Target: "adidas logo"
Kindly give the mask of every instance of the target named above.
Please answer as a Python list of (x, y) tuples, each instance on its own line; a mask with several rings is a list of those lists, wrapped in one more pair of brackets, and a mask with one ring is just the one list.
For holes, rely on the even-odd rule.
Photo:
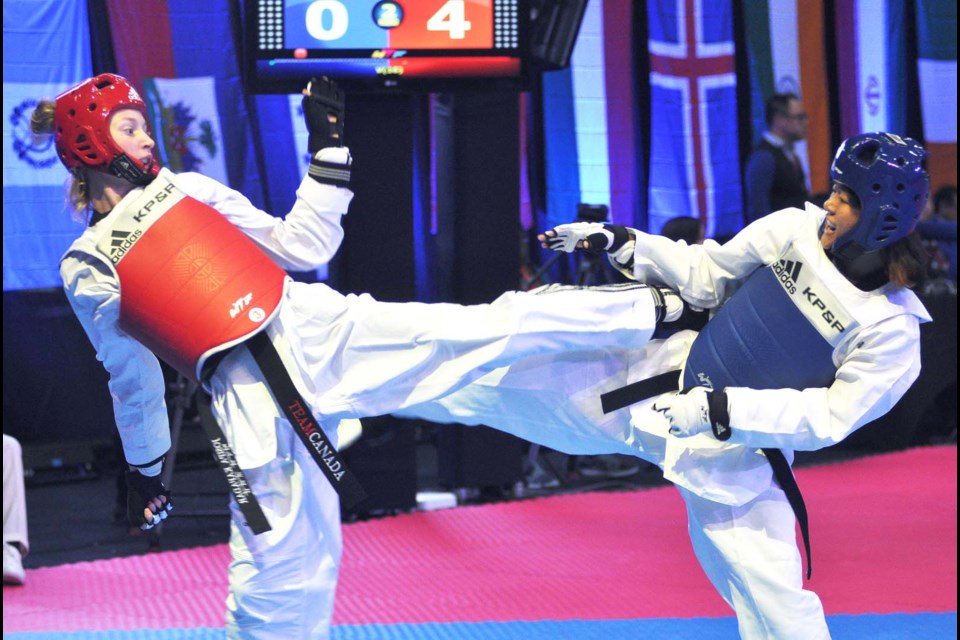
[(783, 259), (771, 266), (773, 271), (784, 287), (790, 294), (796, 294), (796, 287), (803, 264), (797, 261)]
[(130, 232), (115, 230), (111, 231), (111, 248), (116, 249), (124, 245), (124, 241), (130, 236)]
[(802, 263), (798, 261), (784, 260), (780, 260), (779, 264), (780, 264), (782, 271), (787, 273), (790, 279), (796, 283), (798, 280), (800, 272), (802, 267)]
[(137, 229), (131, 232), (119, 230), (114, 230), (111, 233), (110, 250), (110, 258), (116, 264), (143, 234), (142, 229)]
[(712, 422), (712, 426), (713, 432), (715, 436), (718, 440), (724, 441), (728, 440), (731, 435), (730, 427), (719, 422)]

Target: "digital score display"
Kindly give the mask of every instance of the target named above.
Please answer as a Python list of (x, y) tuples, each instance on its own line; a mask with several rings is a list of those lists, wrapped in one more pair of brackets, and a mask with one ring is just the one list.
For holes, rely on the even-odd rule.
[(306, 78), (322, 74), (338, 80), (348, 88), (427, 87), (431, 81), (522, 80), (525, 30), (524, 0), (408, 0), (398, 1), (352, 0), (255, 0), (248, 2), (245, 23), (248, 90), (259, 93), (300, 91)]

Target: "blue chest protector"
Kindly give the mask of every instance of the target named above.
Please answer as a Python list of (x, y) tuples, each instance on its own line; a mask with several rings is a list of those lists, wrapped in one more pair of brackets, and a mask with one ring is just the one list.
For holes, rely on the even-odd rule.
[[(845, 332), (853, 323), (853, 318), (817, 277), (814, 268), (792, 247), (780, 262), (756, 270), (698, 335), (693, 344), (684, 369), (683, 388), (704, 385), (718, 390), (728, 387), (745, 387), (753, 389), (799, 389), (830, 386), (837, 372), (831, 355)], [(763, 448), (776, 480), (785, 493), (799, 523), (808, 561), (807, 578), (811, 577), (812, 563), (806, 506), (783, 452), (778, 449)]]
[[(822, 289), (806, 278), (801, 278), (802, 263), (798, 260), (782, 260), (776, 264), (756, 270), (705, 327), (694, 341), (684, 371), (683, 388), (702, 385), (717, 389), (732, 387), (746, 387), (754, 389), (792, 388), (797, 389), (830, 386), (837, 371), (832, 358), (834, 346), (823, 333), (830, 335), (830, 322), (825, 321), (823, 311), (827, 308), (814, 291)], [(834, 321), (832, 333), (842, 332), (845, 327)]]
[[(856, 321), (849, 310), (818, 276), (817, 267), (827, 269), (823, 255), (810, 261), (792, 245), (777, 263), (756, 269), (698, 335), (691, 348), (684, 370), (683, 387), (706, 386), (719, 390), (729, 387), (745, 387), (753, 389), (803, 389), (829, 386), (834, 380), (837, 369), (833, 361), (833, 351)], [(779, 449), (763, 448), (775, 478), (785, 493), (799, 523), (808, 560), (807, 579), (811, 577), (812, 565), (806, 507), (785, 455)]]

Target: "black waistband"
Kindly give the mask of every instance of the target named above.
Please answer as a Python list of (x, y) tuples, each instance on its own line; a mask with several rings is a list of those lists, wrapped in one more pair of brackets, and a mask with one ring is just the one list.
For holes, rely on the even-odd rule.
[[(762, 449), (772, 468), (776, 481), (784, 492), (799, 524), (807, 558), (807, 580), (812, 576), (812, 561), (807, 512), (801, 492), (789, 464), (784, 455), (778, 448)], [(670, 391), (678, 391), (681, 371), (675, 370), (627, 385), (601, 395), (601, 406), (605, 414)]]
[(243, 472), (236, 460), (235, 455), (220, 427), (213, 420), (201, 419), (201, 424), (207, 437), (210, 441), (215, 459), (225, 475), (230, 490), (242, 513), (247, 524), (255, 535), (270, 531), (271, 527), (262, 510)]
[(310, 406), (299, 393), (265, 331), (261, 331), (245, 343), (256, 361), (275, 400), (316, 463), (338, 493), (344, 508), (351, 508), (366, 498), (366, 494), (359, 482), (346, 465), (341, 456), (314, 418)]
[(632, 383), (601, 395), (601, 406), (604, 414), (614, 411), (667, 392), (679, 390), (680, 370), (674, 370)]
[(770, 448), (764, 448), (763, 451), (771, 465), (776, 480), (785, 494), (799, 524), (807, 558), (807, 580), (812, 576), (812, 561), (807, 512), (801, 492), (788, 462), (780, 449)]

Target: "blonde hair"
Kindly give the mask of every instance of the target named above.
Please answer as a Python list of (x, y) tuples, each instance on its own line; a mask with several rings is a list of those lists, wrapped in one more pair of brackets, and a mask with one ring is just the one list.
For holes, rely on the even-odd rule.
[[(67, 199), (70, 203), (72, 208), (72, 217), (81, 222), (85, 222), (89, 219), (90, 209), (89, 182), (87, 169), (79, 167), (71, 170), (71, 179), (67, 187)], [(36, 139), (52, 135), (54, 131), (54, 118), (56, 105), (53, 100), (40, 100), (31, 115), (30, 128)]]

